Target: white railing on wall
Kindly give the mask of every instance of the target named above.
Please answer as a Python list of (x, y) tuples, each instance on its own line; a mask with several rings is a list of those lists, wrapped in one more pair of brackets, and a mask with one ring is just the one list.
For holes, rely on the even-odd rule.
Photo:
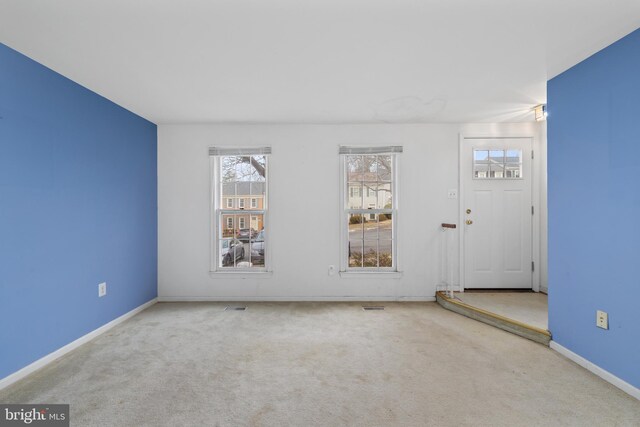
[(441, 271), (440, 275), (441, 279), (438, 288), (445, 291), (451, 299), (453, 298), (454, 266), (453, 262), (455, 258), (453, 253), (455, 237), (457, 228), (456, 224), (446, 223), (442, 223), (441, 226), (440, 259)]

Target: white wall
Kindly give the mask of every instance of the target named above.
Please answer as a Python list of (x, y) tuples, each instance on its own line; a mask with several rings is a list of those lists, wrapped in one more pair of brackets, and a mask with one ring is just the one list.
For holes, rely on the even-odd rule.
[[(485, 136), (515, 136), (530, 135), (539, 140), (539, 126), (533, 123), (501, 125), (492, 124), (464, 125), (449, 124), (427, 125), (160, 125), (158, 146), (159, 300), (265, 300), (414, 299), (433, 299), (440, 276), (440, 223), (458, 221), (458, 200), (447, 199), (447, 189), (458, 188), (458, 134)], [(405, 151), (399, 157), (398, 180), (398, 265), (402, 277), (346, 278), (338, 274), (328, 275), (328, 265), (340, 266), (339, 145), (402, 145)], [(270, 229), (273, 273), (266, 277), (234, 277), (210, 274), (210, 167), (208, 146), (266, 146), (274, 149), (269, 164)]]

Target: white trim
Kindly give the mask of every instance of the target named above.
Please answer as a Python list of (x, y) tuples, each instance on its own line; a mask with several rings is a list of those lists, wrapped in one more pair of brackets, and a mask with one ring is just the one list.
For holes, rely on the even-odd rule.
[(208, 297), (166, 296), (157, 298), (159, 302), (222, 302), (235, 301), (239, 302), (243, 301), (250, 302), (276, 301), (291, 302), (324, 301), (328, 302), (361, 301), (404, 302), (436, 302), (435, 296), (382, 296), (378, 297), (366, 296), (302, 296), (298, 297), (284, 296), (266, 296), (248, 297), (246, 296)]
[(640, 400), (640, 389), (628, 383), (620, 378), (605, 370), (552, 340), (550, 343), (550, 348), (596, 375), (606, 381), (633, 397)]
[(373, 269), (369, 270), (365, 269), (351, 269), (353, 270), (341, 271), (339, 273), (341, 278), (358, 279), (397, 279), (402, 278), (404, 272), (391, 270)]
[(215, 271), (210, 271), (209, 273), (210, 277), (220, 278), (235, 279), (258, 279), (269, 278), (273, 276), (273, 272), (262, 269), (254, 268), (240, 269), (231, 267), (231, 269), (225, 271), (220, 269)]
[(157, 302), (159, 298), (155, 298), (147, 302), (111, 321), (66, 345), (0, 380), (0, 390), (1, 390), (13, 384), (77, 348), (90, 341), (121, 323), (129, 319)]

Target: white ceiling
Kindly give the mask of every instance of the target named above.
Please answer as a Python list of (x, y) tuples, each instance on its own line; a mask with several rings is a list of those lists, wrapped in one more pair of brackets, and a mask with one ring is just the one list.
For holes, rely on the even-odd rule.
[(530, 107), (546, 101), (546, 81), (640, 26), (640, 0), (191, 0), (0, 0), (0, 41), (132, 111), (156, 123), (325, 123), (531, 121)]

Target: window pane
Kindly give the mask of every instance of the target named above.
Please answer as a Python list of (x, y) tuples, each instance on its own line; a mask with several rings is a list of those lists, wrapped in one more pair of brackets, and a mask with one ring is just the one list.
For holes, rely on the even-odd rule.
[(234, 182), (223, 182), (222, 185), (222, 196), (223, 198), (227, 196), (235, 196), (236, 194), (236, 183)]
[(253, 195), (264, 196), (266, 192), (266, 183), (264, 182), (251, 182), (250, 189), (250, 190), (247, 194)]
[(493, 178), (504, 178), (504, 164), (500, 163), (491, 163), (490, 166), (490, 177)]
[(349, 267), (363, 267), (367, 268), (388, 267), (393, 267), (391, 246), (392, 238), (392, 214), (367, 214), (363, 215), (355, 214), (349, 214), (349, 239), (348, 243), (349, 255)]
[(504, 150), (490, 150), (489, 153), (490, 158), (489, 159), (491, 164), (503, 164), (504, 162)]
[(520, 150), (507, 150), (506, 155), (506, 163), (521, 163), (522, 151)]
[(493, 178), (504, 178), (504, 150), (490, 150), (489, 153), (490, 177)]
[(347, 155), (346, 158), (347, 177), (347, 181), (352, 182), (362, 182), (363, 180), (364, 167), (363, 156), (357, 155)]
[(349, 182), (348, 185), (348, 200), (347, 205), (349, 209), (363, 209), (363, 184), (358, 182)]
[(237, 219), (235, 215), (223, 214), (222, 217), (222, 237), (226, 238), (229, 237), (235, 237), (236, 233), (236, 229)]
[[(249, 244), (250, 248), (250, 255), (248, 261), (252, 266), (259, 267), (263, 267), (265, 263), (265, 238), (264, 229), (255, 234), (255, 236), (251, 237)], [(262, 214), (255, 220), (262, 222)], [(259, 223), (254, 225), (259, 226)]]
[(505, 178), (518, 178), (522, 177), (522, 150), (508, 150), (506, 155), (505, 164)]
[(362, 267), (362, 246), (364, 227), (364, 219), (362, 215), (358, 214), (350, 214), (348, 222), (348, 241), (349, 263), (349, 267)]
[(520, 164), (516, 164), (508, 163), (505, 167), (505, 177), (508, 178), (521, 178), (522, 176), (522, 165)]
[(252, 156), (252, 161), (251, 159), (253, 169), (252, 174), (252, 181), (261, 182), (266, 182), (266, 175), (267, 169), (266, 160), (266, 156)]
[(243, 259), (245, 255), (244, 244), (237, 239), (232, 237), (227, 237), (219, 240), (220, 267), (236, 267)]
[(377, 158), (377, 165), (378, 181), (392, 181), (392, 159), (390, 155), (378, 155)]
[(392, 209), (392, 190), (391, 183), (378, 183), (377, 188), (377, 209)]
[(222, 214), (222, 237), (219, 241), (220, 267), (240, 267), (244, 268), (264, 266), (264, 215), (232, 214)]
[[(222, 189), (221, 194), (224, 199), (225, 196), (242, 195), (246, 196), (253, 195), (260, 195), (264, 196), (265, 192), (266, 160), (265, 156), (222, 156), (220, 159), (220, 175)], [(227, 206), (221, 203), (221, 206)]]
[(348, 226), (349, 232), (349, 239), (358, 239), (363, 240), (364, 224), (365, 218), (359, 214), (349, 214), (349, 222)]
[(377, 165), (378, 167), (377, 159), (377, 155), (362, 155), (363, 168), (364, 172), (363, 173), (363, 181), (370, 182), (377, 182), (378, 180)]
[(349, 255), (349, 267), (362, 267), (363, 263), (362, 250), (362, 240), (351, 240), (351, 237), (348, 243), (349, 245), (348, 251), (349, 251), (348, 257)]
[(379, 267), (393, 267), (392, 249), (393, 245), (392, 244), (392, 240), (379, 240)]
[(265, 181), (266, 171), (266, 167), (265, 156), (225, 156), (223, 159), (223, 170), (228, 170), (231, 180), (247, 182), (254, 181)]
[(489, 150), (474, 150), (474, 178), (487, 178), (489, 174)]
[(378, 214), (378, 221), (375, 225), (377, 232), (377, 238), (381, 240), (388, 240), (392, 239), (392, 225), (391, 214)]
[(378, 240), (364, 240), (363, 250), (364, 254), (363, 267), (378, 267)]

